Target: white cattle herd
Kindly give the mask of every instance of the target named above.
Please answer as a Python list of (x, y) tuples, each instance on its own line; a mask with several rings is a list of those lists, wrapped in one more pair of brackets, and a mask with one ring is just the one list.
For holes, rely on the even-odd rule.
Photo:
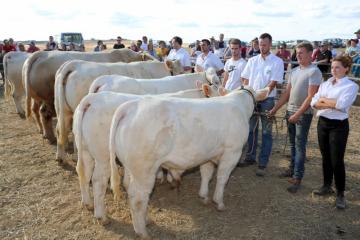
[[(208, 203), (208, 185), (214, 171), (214, 165), (217, 165), (217, 180), (213, 200), (220, 211), (224, 209), (223, 195), (225, 185), (240, 156), (248, 134), (250, 118), (253, 112), (255, 101), (265, 99), (268, 93), (268, 88), (255, 92), (249, 88), (242, 88), (226, 94), (215, 71), (211, 69), (204, 73), (183, 74), (180, 62), (158, 62), (149, 55), (136, 53), (128, 49), (96, 53), (61, 52), (57, 51), (32, 53), (11, 52), (4, 56), (5, 84), (5, 97), (13, 97), (17, 112), (21, 118), (34, 116), (40, 133), (51, 143), (57, 142), (57, 150), (55, 158), (60, 162), (67, 161), (65, 150), (68, 143), (68, 136), (72, 129), (78, 157), (76, 169), (79, 177), (82, 202), (88, 209), (94, 209), (94, 216), (103, 224), (108, 223), (104, 200), (109, 180), (116, 200), (120, 194), (120, 174), (115, 160), (116, 156), (124, 169), (124, 185), (128, 195), (134, 230), (142, 238), (149, 238), (146, 226), (148, 199), (154, 185), (157, 172), (167, 168), (170, 179), (178, 181), (185, 170), (200, 166), (201, 180), (199, 195)], [(52, 126), (53, 117), (57, 117), (56, 138)], [(26, 96), (26, 112), (21, 105), (21, 99)], [(90, 180), (93, 187), (93, 201), (90, 194)]]

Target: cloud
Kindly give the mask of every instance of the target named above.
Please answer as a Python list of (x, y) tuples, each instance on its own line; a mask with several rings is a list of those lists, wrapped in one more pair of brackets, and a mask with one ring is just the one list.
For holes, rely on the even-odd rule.
[(140, 28), (144, 26), (144, 23), (150, 18), (146, 17), (139, 17), (122, 13), (123, 12), (115, 12), (110, 18), (110, 22), (112, 25), (119, 26), (124, 26), (136, 28)]
[(209, 27), (222, 28), (226, 28), (230, 29), (237, 28), (249, 28), (254, 29), (262, 27), (261, 25), (249, 23), (223, 23), (225, 24), (214, 25)]
[(189, 23), (182, 23), (178, 24), (178, 27), (185, 28), (199, 28), (200, 26), (199, 24), (195, 23), (187, 22)]
[(293, 15), (293, 13), (289, 12), (255, 12), (254, 14), (257, 16), (263, 17), (280, 18), (285, 18), (292, 17)]

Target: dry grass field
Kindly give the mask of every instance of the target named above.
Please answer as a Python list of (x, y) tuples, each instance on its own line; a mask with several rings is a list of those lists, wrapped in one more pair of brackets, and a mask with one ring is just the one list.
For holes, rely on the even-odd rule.
[[(213, 204), (203, 206), (197, 194), (200, 184), (200, 175), (197, 169), (184, 175), (179, 191), (170, 189), (168, 184), (156, 184), (149, 203), (149, 215), (152, 222), (148, 227), (151, 235), (156, 239), (273, 239), (281, 240), (316, 239), (322, 240), (329, 239), (360, 239), (360, 152), (359, 148), (360, 132), (360, 107), (352, 107), (350, 119), (351, 131), (346, 153), (347, 185), (347, 209), (341, 211), (334, 208), (334, 196), (322, 198), (312, 196), (311, 191), (322, 184), (321, 160), (318, 148), (316, 130), (316, 118), (312, 123), (308, 148), (308, 160), (303, 185), (299, 192), (293, 196), (286, 191), (287, 181), (276, 176), (287, 165), (289, 150), (284, 151), (286, 131), (279, 122), (267, 176), (263, 178), (255, 176), (255, 166), (235, 169), (226, 187), (224, 199), (226, 207), (225, 212), (218, 212)], [(3, 85), (0, 84), (0, 238), (5, 240), (22, 239), (57, 239), (61, 240), (80, 239), (136, 239), (132, 226), (129, 208), (125, 196), (118, 202), (114, 202), (110, 191), (106, 197), (106, 203), (111, 222), (108, 226), (99, 225), (93, 218), (93, 213), (81, 207), (78, 181), (74, 166), (66, 169), (58, 165), (55, 159), (55, 146), (48, 145), (37, 132), (33, 122), (20, 119), (15, 112), (14, 104), (5, 100), (3, 94)], [(210, 187), (211, 194), (214, 189), (214, 180)]]

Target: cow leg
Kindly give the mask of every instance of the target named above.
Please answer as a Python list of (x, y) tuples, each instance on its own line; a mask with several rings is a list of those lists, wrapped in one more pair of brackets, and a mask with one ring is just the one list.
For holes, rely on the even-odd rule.
[(201, 185), (199, 193), (199, 195), (202, 199), (203, 197), (203, 202), (204, 204), (208, 204), (209, 203), (208, 190), (209, 181), (211, 180), (214, 170), (214, 164), (210, 161), (200, 166), (201, 180)]
[(66, 147), (68, 144), (68, 137), (71, 130), (72, 118), (72, 114), (64, 113), (64, 132), (59, 132), (62, 130), (60, 129), (59, 128), (59, 124), (58, 122), (56, 127), (57, 129), (57, 145), (56, 160), (60, 161), (65, 159), (66, 153)]
[(129, 187), (130, 179), (129, 171), (124, 167), (124, 170), (123, 183), (124, 186), (126, 191), (128, 191)]
[(217, 208), (220, 211), (225, 210), (225, 206), (223, 202), (223, 198), (224, 188), (227, 182), (232, 171), (236, 165), (238, 161), (238, 159), (241, 154), (241, 152), (234, 152), (230, 153), (225, 153), (219, 160), (218, 168), (217, 173), (217, 181), (215, 190), (213, 198), (213, 201), (218, 205)]
[(140, 176), (134, 177), (130, 180), (128, 193), (133, 225), (135, 232), (142, 238), (149, 239), (150, 237), (146, 229), (147, 209), (148, 204), (149, 196), (155, 183), (156, 171), (146, 173), (145, 170)]
[(32, 108), (31, 106), (32, 114), (33, 116), (37, 126), (40, 134), (43, 134), (43, 128), (41, 123), (39, 110), (40, 108), (40, 103), (34, 100), (32, 102)]
[(44, 133), (43, 137), (48, 140), (49, 143), (52, 144), (56, 143), (56, 138), (53, 131), (52, 122), (52, 114), (53, 116), (51, 109), (46, 104), (42, 104), (40, 108), (40, 115), (41, 123), (43, 127), (44, 131)]
[(16, 110), (20, 117), (20, 118), (24, 119), (25, 117), (25, 112), (21, 105), (22, 95), (20, 95), (15, 92), (13, 94), (13, 100), (16, 107)]
[(104, 162), (100, 161), (102, 160), (97, 160), (95, 163), (94, 173), (93, 174), (92, 181), (93, 185), (94, 201), (95, 210), (94, 211), (95, 218), (97, 218), (100, 223), (100, 224), (105, 225), (109, 223), (109, 219), (107, 218), (105, 206), (105, 196), (108, 183), (110, 176), (110, 168), (109, 163), (106, 163), (110, 160), (105, 158), (104, 160), (108, 160)]
[(90, 181), (93, 173), (94, 167), (94, 160), (88, 152), (87, 150), (83, 149), (81, 154), (82, 158), (83, 159), (78, 158), (76, 169), (79, 179), (80, 188), (82, 200), (82, 205), (86, 207), (89, 210), (93, 210), (93, 202), (90, 195)]

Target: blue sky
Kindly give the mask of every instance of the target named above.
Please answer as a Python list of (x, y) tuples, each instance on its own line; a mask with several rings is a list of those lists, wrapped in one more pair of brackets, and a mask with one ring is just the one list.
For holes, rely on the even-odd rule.
[(346, 38), (353, 38), (356, 30), (360, 28), (360, 1), (348, 0), (317, 0), (285, 1), (275, 0), (271, 1), (259, 0), (196, 0), (145, 0), (126, 1), (116, 0), (89, 1), (79, 0), (62, 0), (58, 1), (44, 0), (32, 0), (24, 2), (4, 1), (1, 8), (6, 10), (1, 12), (0, 19), (2, 23), (0, 34), (0, 39), (12, 37), (17, 41), (26, 40), (46, 40), (49, 35), (55, 35), (61, 32), (82, 32), (85, 39), (106, 39), (115, 38), (119, 35), (128, 39), (140, 39), (144, 35), (154, 39), (170, 40), (173, 36), (177, 35), (183, 38), (184, 42), (191, 42), (197, 39), (208, 38), (212, 36), (218, 37), (219, 33), (224, 33), (226, 38), (237, 37), (244, 41), (248, 41), (264, 32), (268, 32), (272, 35), (274, 40), (288, 40), (295, 39), (318, 40), (335, 37)]

